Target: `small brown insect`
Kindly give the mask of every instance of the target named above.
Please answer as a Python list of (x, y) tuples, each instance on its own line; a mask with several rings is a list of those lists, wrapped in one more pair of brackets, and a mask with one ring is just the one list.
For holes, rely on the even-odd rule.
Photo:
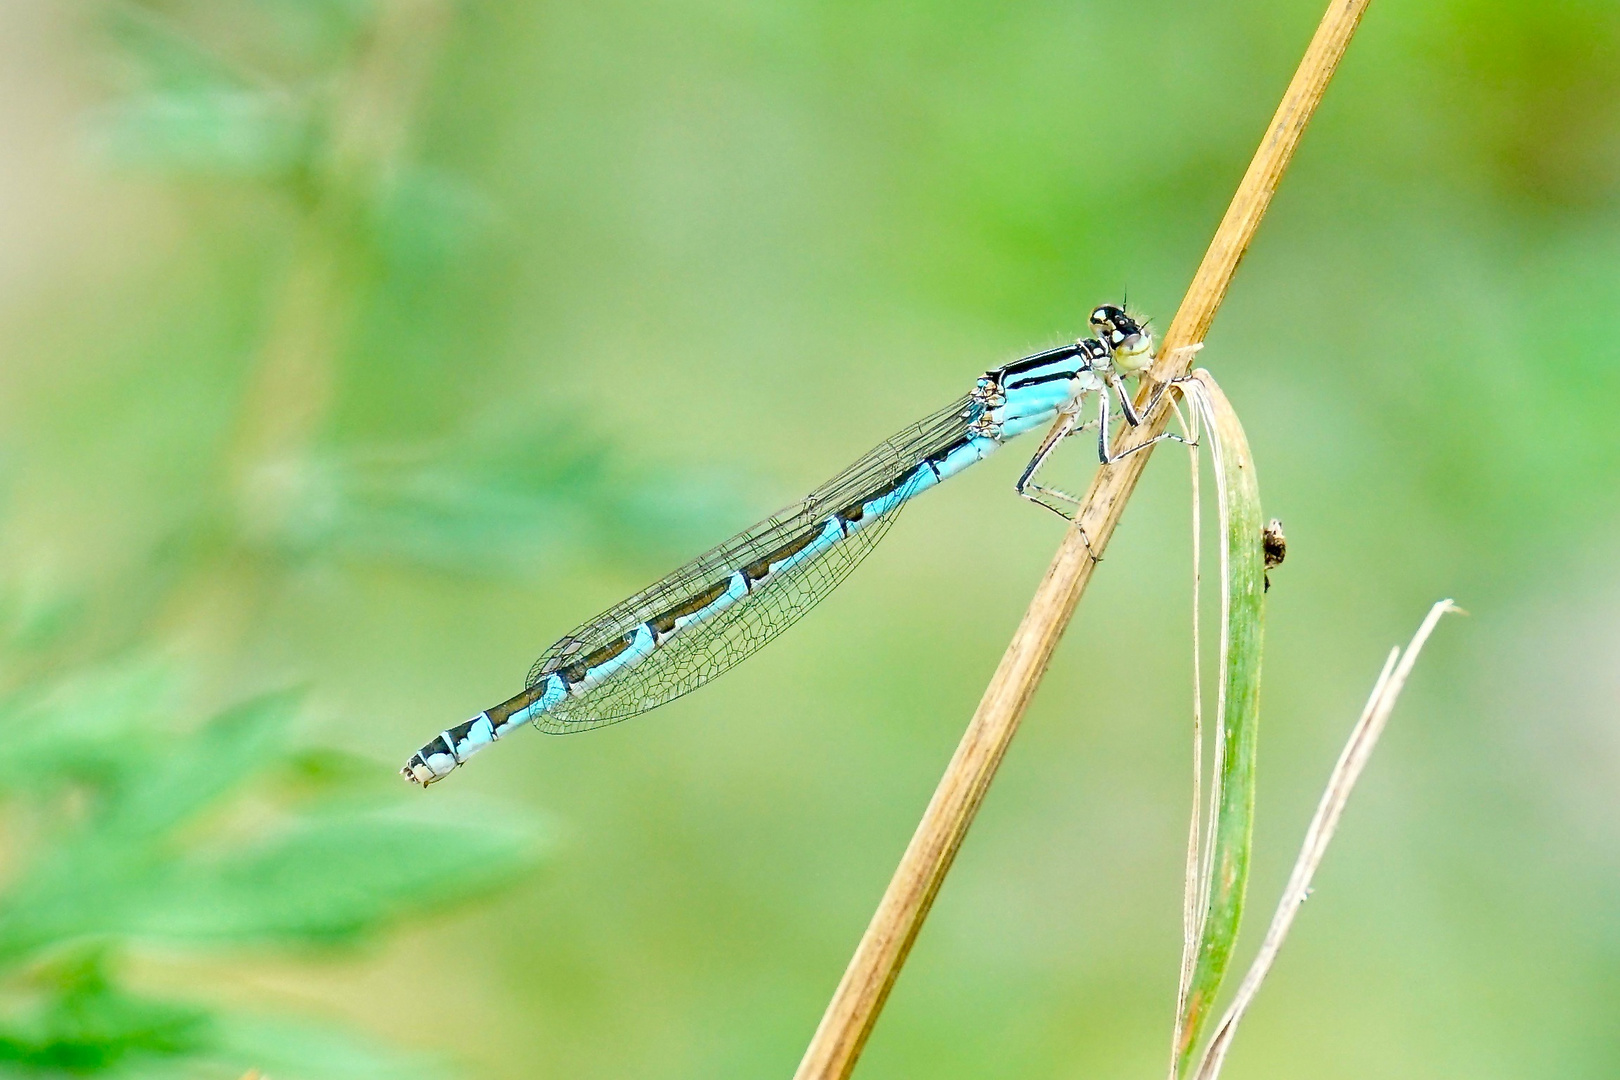
[(1265, 574), (1264, 580), (1266, 592), (1271, 587), (1269, 571), (1282, 564), (1286, 556), (1287, 546), (1282, 521), (1274, 517), (1265, 527), (1262, 534), (1262, 544)]

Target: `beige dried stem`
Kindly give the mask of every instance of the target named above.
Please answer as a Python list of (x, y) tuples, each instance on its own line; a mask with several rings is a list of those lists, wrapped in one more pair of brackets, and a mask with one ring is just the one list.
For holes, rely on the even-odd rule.
[[(1061, 636), (1152, 452), (1142, 451), (1097, 472), (1067, 535), (1034, 595), (800, 1063), (794, 1080), (844, 1080), (849, 1076)], [(1370, 0), (1332, 0), (1295, 74), (1167, 332), (1151, 376), (1160, 382), (1185, 374), (1189, 364), (1185, 347), (1202, 341), (1303, 134)], [(1163, 431), (1170, 413), (1167, 401), (1145, 419), (1145, 428), (1121, 436), (1133, 441)], [(1146, 380), (1138, 401), (1145, 402), (1152, 380)]]

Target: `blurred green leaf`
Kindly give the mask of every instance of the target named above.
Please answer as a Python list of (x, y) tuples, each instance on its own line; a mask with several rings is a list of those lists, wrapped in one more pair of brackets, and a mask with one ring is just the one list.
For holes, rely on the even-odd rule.
[(116, 786), (125, 774), (130, 756), (147, 753), (146, 744), (161, 723), (159, 718), (175, 691), (173, 673), (159, 664), (127, 663), (88, 669), (50, 685), (23, 687), (0, 703), (0, 716), (10, 733), (10, 747), (18, 760), (27, 762), (27, 768), (0, 770), (0, 794), (27, 790), (39, 798), (75, 781), (91, 784), (100, 789)]
[(309, 944), (349, 941), (409, 913), (492, 890), (509, 882), (532, 865), (539, 835), (534, 824), (513, 818), (510, 810), (487, 805), (459, 807), (461, 820), (439, 820), (395, 811), (311, 816), (266, 841), (232, 848), (220, 857), (195, 859), (178, 866), (130, 922), (131, 933), (184, 943), (219, 941), (278, 941)]
[[(238, 3), (236, 7), (260, 18), (251, 25), (262, 31), (254, 37), (256, 41), (269, 43), (279, 52), (307, 66), (330, 65), (343, 58), (345, 52), (365, 30), (374, 16), (377, 6), (376, 0), (254, 0), (249, 4)], [(220, 0), (208, 0), (216, 5)], [(250, 20), (238, 16), (244, 23)]]
[(441, 444), (396, 450), (350, 449), (304, 463), (299, 499), (285, 519), (279, 538), (288, 553), (303, 557), (330, 553), (357, 560), (400, 562), (459, 575), (528, 573), (545, 566), (554, 569), (560, 556), (571, 553), (669, 557), (700, 549), (759, 513), (760, 506), (743, 506), (744, 486), (731, 477), (700, 472), (659, 470), (643, 476), (621, 462), (609, 443), (565, 426), (491, 422), (480, 427), (501, 432), (497, 437), (481, 433)]
[[(0, 898), (0, 972), (33, 972), (33, 1008), (0, 1010), (0, 1068), (91, 1073), (209, 1058), (264, 1067), (250, 1021), (221, 1026), (219, 1010), (159, 1002), (124, 990), (109, 976), (108, 959), (120, 947), (144, 941), (192, 950), (241, 945), (308, 948), (346, 943), (378, 934), (396, 921), (500, 888), (533, 867), (543, 850), (544, 832), (533, 818), (500, 806), (411, 801), (403, 784), (378, 785), (379, 768), (340, 754), (324, 765), (316, 753), (291, 751), (286, 734), (299, 706), (297, 694), (279, 692), (248, 699), (188, 731), (168, 720), (176, 680), (159, 664), (126, 664), (88, 673), (77, 680), (17, 694), (0, 708), (13, 723), (26, 767), (12, 770), (8, 807), (14, 819), (34, 822), (32, 841), (20, 849), (19, 869)], [(324, 1070), (283, 1054), (285, 1071), (297, 1075), (374, 1075), (399, 1063), (332, 1034)]]
[(278, 179), (292, 174), (308, 164), (314, 144), (313, 125), (298, 101), (280, 92), (215, 87), (145, 94), (126, 98), (101, 110), (93, 133), (98, 147), (111, 161), (124, 166), (225, 177)]
[(35, 652), (47, 649), (64, 638), (82, 620), (86, 607), (83, 597), (52, 592), (35, 591), (22, 587), (5, 584), (0, 586), (0, 647), (17, 652)]
[(489, 232), (499, 220), (494, 202), (467, 181), (444, 170), (409, 163), (400, 169), (385, 189), (373, 212), (373, 231), (390, 275), (407, 277), (405, 288), (418, 281), (424, 286), (436, 280), (453, 255)]
[(415, 1080), (449, 1071), (440, 1063), (384, 1047), (329, 1026), (228, 1013), (217, 1018), (213, 1030), (214, 1039), (209, 1056), (234, 1065), (230, 1080), (236, 1080), (245, 1068), (255, 1068), (268, 1077), (292, 1076), (310, 1080)]
[(103, 826), (108, 835), (155, 835), (172, 827), (209, 806), (255, 772), (274, 762), (299, 704), (298, 695), (286, 691), (261, 696), (228, 709), (203, 725), (199, 731), (144, 757), (134, 756), (126, 762), (125, 778), (110, 803)]
[(433, 1063), (386, 1049), (324, 1025), (214, 1011), (198, 1005), (150, 999), (120, 989), (105, 949), (96, 948), (68, 953), (41, 966), (29, 976), (30, 1004), (0, 1019), (0, 1070), (8, 1075), (183, 1076), (217, 1076), (234, 1080), (248, 1070), (309, 1080), (359, 1080), (426, 1077), (441, 1072)]
[(198, 37), (185, 22), (165, 6), (132, 0), (112, 0), (103, 5), (108, 33), (131, 62), (130, 82), (156, 91), (184, 93), (245, 86), (250, 76), (234, 64), (231, 58)]
[(138, 998), (120, 990), (109, 980), (102, 951), (93, 950), (58, 961), (36, 974), (33, 982), (47, 992), (32, 1010), (0, 1020), (0, 1066), (39, 1072), (94, 1073), (108, 1071), (135, 1056), (173, 1057), (193, 1054), (209, 1042), (210, 1017), (205, 1010)]

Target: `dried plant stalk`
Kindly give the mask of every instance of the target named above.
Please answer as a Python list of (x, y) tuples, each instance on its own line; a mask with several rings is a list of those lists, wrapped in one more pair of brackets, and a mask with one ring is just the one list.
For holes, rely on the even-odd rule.
[[(796, 1071), (795, 1080), (845, 1080), (849, 1075), (1038, 684), (1152, 451), (1142, 451), (1096, 473), (1077, 517), (1036, 591)], [(1165, 336), (1153, 377), (1161, 381), (1184, 374), (1191, 363), (1182, 347), (1202, 341), (1303, 134), (1370, 0), (1332, 0)], [(1170, 414), (1167, 403), (1146, 419), (1145, 428), (1121, 437), (1134, 439), (1162, 431)]]

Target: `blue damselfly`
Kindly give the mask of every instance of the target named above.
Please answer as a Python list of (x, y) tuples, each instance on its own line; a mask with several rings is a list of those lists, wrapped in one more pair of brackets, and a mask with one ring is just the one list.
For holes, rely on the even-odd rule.
[[(798, 619), (843, 580), (884, 535), (908, 500), (983, 459), (1014, 437), (1058, 420), (1015, 486), (1019, 494), (1069, 518), (1078, 499), (1035, 482), (1035, 475), (1059, 442), (1069, 434), (1096, 427), (1099, 458), (1107, 464), (1158, 439), (1110, 455), (1108, 427), (1115, 397), (1129, 426), (1141, 423), (1121, 380), (1143, 374), (1152, 360), (1152, 335), (1120, 306), (1102, 305), (1092, 312), (1089, 325), (1097, 336), (1036, 354), (986, 372), (968, 394), (879, 445), (807, 498), (728, 540), (559, 639), (532, 667), (523, 692), (434, 737), (400, 771), (416, 784), (431, 784), (526, 720), (552, 735), (578, 732), (628, 719), (695, 689), (734, 666)], [(1081, 405), (1093, 393), (1098, 399), (1097, 419), (1081, 424)]]

